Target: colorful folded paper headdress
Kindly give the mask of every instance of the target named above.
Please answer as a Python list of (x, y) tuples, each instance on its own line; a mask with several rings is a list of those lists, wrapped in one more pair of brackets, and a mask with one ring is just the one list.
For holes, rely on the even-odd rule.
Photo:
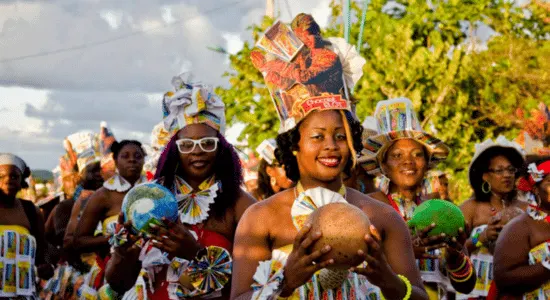
[(516, 113), (517, 117), (523, 122), (523, 129), (515, 141), (519, 144), (523, 146), (527, 154), (527, 155), (550, 156), (550, 110), (544, 103), (540, 103), (537, 109), (533, 110), (529, 119), (525, 118), (523, 110), (519, 109)]
[(348, 44), (342, 39), (335, 38), (324, 40), (320, 33), (320, 27), (310, 15), (300, 14), (292, 21), (291, 28), (278, 21), (264, 33), (251, 54), (251, 58), (254, 65), (262, 74), (279, 116), (281, 123), (281, 132), (285, 132), (293, 128), (311, 112), (336, 109), (351, 111), (351, 104), (347, 95), (362, 75), (362, 68), (366, 61), (358, 54), (354, 47)]
[(374, 116), (376, 123), (378, 133), (363, 140), (363, 149), (358, 160), (362, 167), (370, 174), (375, 174), (380, 172), (380, 166), (386, 151), (396, 140), (409, 138), (421, 143), (428, 151), (430, 167), (447, 158), (450, 149), (440, 140), (425, 132), (422, 128), (410, 100), (406, 98), (396, 98), (391, 100), (380, 101), (377, 105)]
[(146, 162), (145, 160), (144, 169), (147, 174), (153, 174), (156, 172), (156, 168), (161, 155), (169, 141), (171, 136), (169, 132), (164, 128), (164, 122), (161, 122), (154, 126), (151, 135), (151, 145), (149, 150), (151, 150), (147, 152)]
[(173, 78), (172, 81), (175, 91), (165, 93), (163, 100), (163, 118), (165, 130), (173, 134), (187, 125), (194, 124), (206, 124), (223, 134), (225, 129), (225, 107), (223, 102), (213, 91), (211, 87), (197, 83), (192, 82), (189, 74), (183, 74)]
[(527, 172), (528, 172), (527, 178), (521, 178), (518, 183), (518, 188), (523, 191), (528, 192), (532, 191), (535, 184), (541, 182), (544, 178), (550, 174), (550, 160), (548, 160), (538, 165), (534, 163), (529, 164)]
[(262, 142), (256, 149), (261, 158), (265, 160), (269, 165), (272, 165), (277, 160), (275, 156), (275, 150), (277, 149), (277, 145), (275, 139), (267, 139)]
[(100, 125), (100, 132), (98, 137), (99, 145), (99, 149), (101, 156), (101, 172), (104, 179), (109, 179), (114, 175), (116, 171), (116, 167), (111, 149), (112, 145), (116, 140), (106, 121), (102, 121)]
[(64, 146), (67, 153), (68, 159), (68, 163), (76, 161), (78, 172), (82, 172), (86, 167), (92, 164), (97, 163), (101, 161), (101, 154), (99, 148), (99, 142), (97, 136), (91, 132), (86, 131), (82, 131), (69, 135), (64, 141)]

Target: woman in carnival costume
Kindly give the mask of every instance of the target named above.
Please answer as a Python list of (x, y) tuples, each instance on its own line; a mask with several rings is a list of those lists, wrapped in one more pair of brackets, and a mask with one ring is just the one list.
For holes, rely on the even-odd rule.
[(524, 151), (517, 143), (510, 141), (500, 135), (495, 141), (489, 139), (475, 146), (476, 151), (469, 167), (469, 180), (474, 193), (474, 197), (464, 202), (461, 207), (468, 228), (472, 229), (469, 238), (465, 244), (477, 271), (477, 281), (474, 290), (467, 295), (457, 294), (457, 299), (482, 299), (490, 294), (493, 277), (493, 252), (496, 240), (508, 219), (520, 213), (527, 208), (527, 203), (518, 200), (516, 182), (519, 177), (519, 170), (524, 166)]
[(528, 211), (513, 220), (503, 229), (497, 241), (494, 256), (494, 280), (498, 289), (498, 295), (491, 299), (550, 299), (550, 215), (550, 158), (538, 163), (531, 163), (528, 167), (528, 177), (520, 179), (518, 188), (531, 194)]
[[(360, 158), (363, 167), (370, 173), (382, 172), (379, 187), (380, 191), (370, 194), (370, 196), (393, 207), (405, 221), (409, 221), (418, 205), (424, 200), (439, 197), (436, 190), (427, 176), (428, 170), (447, 157), (449, 149), (442, 141), (430, 135), (423, 130), (412, 107), (412, 102), (406, 98), (398, 98), (379, 102), (376, 107), (375, 116), (379, 133), (364, 140), (364, 149)], [(441, 249), (445, 249), (444, 255), (448, 277), (454, 289), (467, 293), (471, 291), (475, 283), (475, 272), (473, 266), (464, 252), (464, 242), (467, 236), (464, 228), (461, 229), (461, 236), (449, 239), (443, 235), (431, 237), (426, 236), (430, 230), (438, 224), (434, 225), (412, 237), (415, 256), (418, 262), (425, 285), (431, 299), (439, 299), (439, 287), (445, 287), (446, 277), (439, 271)]]
[(60, 202), (52, 212), (47, 223), (47, 227), (54, 228), (55, 245), (60, 244), (61, 252), (58, 264), (53, 277), (45, 285), (42, 296), (55, 299), (60, 299), (76, 297), (76, 293), (83, 280), (82, 274), (87, 273), (93, 263), (93, 256), (87, 254), (83, 255), (75, 250), (73, 241), (74, 231), (78, 224), (78, 218), (86, 200), (104, 183), (101, 174), (99, 144), (96, 135), (86, 130), (69, 135), (64, 141), (65, 154), (60, 161), (60, 166), (63, 175), (64, 189), (71, 186), (72, 178), (78, 178), (78, 184), (71, 197)]
[(97, 296), (97, 292), (104, 284), (104, 268), (110, 257), (110, 248), (109, 239), (115, 232), (116, 225), (124, 197), (133, 186), (147, 182), (146, 178), (142, 175), (145, 153), (140, 142), (132, 140), (124, 140), (112, 144), (111, 149), (116, 167), (116, 174), (105, 182), (102, 187), (91, 196), (81, 216), (75, 235), (74, 247), (79, 252), (88, 252), (93, 251), (96, 255), (96, 261), (91, 270), (86, 276), (84, 284), (79, 293), (84, 298)]
[(275, 153), (277, 149), (276, 141), (273, 139), (269, 139), (262, 142), (256, 149), (261, 158), (258, 169), (259, 178), (258, 179), (258, 200), (264, 200), (279, 192), (287, 189), (293, 186), (293, 182), (287, 177), (284, 168), (277, 160)]
[(2, 272), (0, 272), (0, 299), (36, 299), (36, 278), (35, 267), (38, 267), (38, 276), (46, 280), (53, 275), (53, 267), (45, 264), (45, 257), (47, 249), (47, 244), (44, 233), (44, 221), (41, 213), (37, 207), (30, 201), (18, 199), (16, 195), (23, 188), (27, 186), (25, 179), (29, 177), (30, 170), (22, 159), (10, 153), (0, 153), (0, 238), (2, 250), (0, 254), (0, 261)]
[(212, 91), (209, 87), (176, 76), (172, 82), (177, 91), (165, 94), (163, 105), (165, 127), (172, 135), (159, 161), (155, 177), (160, 183), (172, 191), (179, 203), (179, 222), (167, 224), (168, 230), (160, 229), (140, 249), (141, 243), (135, 244), (135, 237), (127, 233), (128, 229), (117, 232), (115, 241), (126, 241), (115, 244), (114, 253), (107, 267), (107, 280), (112, 290), (120, 294), (132, 288), (138, 278), (138, 283), (148, 282), (145, 292), (140, 295), (152, 299), (177, 299), (185, 297), (211, 298), (226, 297), (229, 291), (227, 288), (232, 268), (232, 244), (237, 224), (244, 212), (255, 200), (241, 189), (243, 179), (239, 158), (233, 147), (226, 140), (223, 135), (225, 124), (224, 104)]
[[(342, 174), (352, 170), (356, 161), (356, 151), (360, 150), (362, 125), (355, 120), (351, 112), (351, 103), (336, 91), (345, 89), (342, 65), (331, 43), (322, 40), (319, 27), (310, 15), (300, 14), (292, 21), (292, 32), (285, 28), (279, 28), (279, 32), (289, 32), (290, 39), (296, 35), (302, 41), (309, 38), (317, 45), (322, 44), (332, 54), (317, 62), (320, 57), (303, 57), (300, 62), (309, 61), (309, 67), (297, 64), (291, 59), (278, 59), (271, 70), (263, 70), (265, 81), (278, 108), (281, 124), (281, 133), (277, 138), (279, 160), (285, 167), (286, 173), (297, 185), (256, 204), (247, 210), (237, 229), (234, 253), (234, 267), (232, 287), (232, 299), (272, 299), (289, 297), (293, 299), (382, 299), (383, 295), (388, 299), (427, 299), (414, 259), (410, 237), (406, 226), (397, 213), (387, 206), (343, 185)], [(322, 269), (331, 265), (333, 260), (317, 261), (320, 256), (331, 251), (329, 246), (311, 253), (311, 245), (322, 236), (320, 232), (310, 232), (311, 224), (300, 222), (317, 208), (330, 203), (332, 199), (359, 207), (374, 225), (364, 240), (369, 249), (369, 253), (357, 252), (358, 259), (367, 261), (349, 272), (336, 287), (324, 289), (321, 277)], [(271, 80), (284, 77), (294, 80), (286, 89)], [(300, 86), (305, 82), (300, 75), (309, 74), (305, 79), (309, 85), (305, 91)], [(303, 56), (308, 56), (312, 49), (300, 48)], [(287, 100), (278, 104), (279, 95)], [(297, 90), (301, 90), (300, 94), (293, 94)], [(314, 87), (315, 82), (323, 83)], [(339, 83), (340, 89), (333, 88)]]

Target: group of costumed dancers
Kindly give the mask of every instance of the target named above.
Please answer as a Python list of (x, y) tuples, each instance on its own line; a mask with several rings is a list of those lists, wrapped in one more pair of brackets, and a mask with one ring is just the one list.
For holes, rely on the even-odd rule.
[[(459, 207), (463, 222), (454, 233), (432, 234), (445, 225), (442, 218), (414, 231), (409, 228), (419, 206), (433, 198), (449, 204), (446, 175), (434, 168), (448, 157), (450, 150), (441, 140), (424, 131), (410, 100), (402, 97), (377, 102), (375, 113), (362, 125), (355, 114), (351, 93), (362, 74), (364, 59), (342, 38), (322, 38), (319, 26), (310, 15), (298, 14), (289, 26), (278, 22), (266, 31), (251, 54), (251, 60), (263, 76), (281, 122), (279, 134), (259, 145), (258, 190), (245, 191), (242, 164), (236, 149), (224, 138), (225, 118), (224, 104), (210, 87), (197, 82), (185, 74), (172, 78), (173, 91), (163, 94), (161, 121), (153, 130), (150, 150), (134, 139), (117, 141), (104, 124), (99, 140), (93, 132), (78, 132), (64, 139), (65, 154), (59, 162), (64, 199), (45, 215), (32, 202), (16, 198), (30, 172), (25, 162), (14, 154), (0, 153), (0, 299), (390, 299), (550, 299), (550, 158), (544, 159), (544, 147), (531, 147), (547, 136), (535, 137), (526, 132), (521, 145), (502, 137), (477, 144), (468, 174), (473, 196)], [(162, 187), (177, 200), (177, 217), (149, 225), (147, 234), (141, 234), (125, 213), (126, 197), (151, 184)], [(549, 133), (550, 112), (541, 106), (543, 132)]]

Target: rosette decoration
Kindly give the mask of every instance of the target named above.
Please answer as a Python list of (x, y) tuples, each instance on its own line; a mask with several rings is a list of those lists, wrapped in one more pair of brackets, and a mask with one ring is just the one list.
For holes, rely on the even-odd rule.
[(217, 196), (217, 194), (221, 187), (221, 182), (217, 181), (213, 178), (202, 183), (199, 187), (200, 191), (196, 193), (192, 193), (192, 188), (180, 177), (176, 176), (175, 178), (174, 187), (175, 195), (178, 202), (178, 209), (180, 213), (180, 220), (184, 223), (192, 225), (200, 223), (207, 219), (209, 215), (210, 206), (214, 201)]
[(259, 266), (256, 271), (253, 277), (255, 282), (251, 286), (254, 292), (252, 296), (252, 300), (266, 300), (270, 298), (278, 288), (284, 277), (283, 274), (283, 268), (288, 257), (283, 251), (275, 250), (272, 254), (272, 259), (270, 260), (260, 262)]
[(180, 278), (180, 282), (188, 280), (184, 287), (188, 286), (192, 296), (195, 295), (207, 294), (221, 290), (227, 283), (231, 277), (232, 269), (232, 259), (228, 251), (223, 248), (214, 246), (206, 247), (206, 253), (203, 255), (190, 262), (188, 268)]

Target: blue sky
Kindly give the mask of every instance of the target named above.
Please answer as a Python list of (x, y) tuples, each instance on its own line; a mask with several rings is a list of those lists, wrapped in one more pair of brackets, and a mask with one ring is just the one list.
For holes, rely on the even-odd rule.
[[(169, 89), (171, 77), (190, 69), (197, 79), (212, 85), (226, 84), (221, 76), (228, 68), (227, 57), (208, 50), (207, 46), (222, 46), (230, 52), (238, 51), (244, 40), (251, 39), (246, 27), (260, 20), (265, 11), (265, 0), (183, 0), (72, 0), (26, 1), (0, 0), (0, 152), (12, 152), (21, 156), (34, 169), (42, 168), (51, 169), (55, 167), (62, 152), (62, 138), (74, 132), (84, 129), (98, 131), (101, 121), (107, 121), (118, 139), (133, 138), (148, 144), (152, 127), (161, 120), (160, 95)], [(302, 12), (311, 13), (322, 26), (329, 17), (329, 0), (289, 0), (291, 14)], [(284, 0), (276, 0), (276, 10), (280, 8), (282, 21), (290, 21), (290, 16)], [(234, 141), (239, 128), (227, 131), (229, 138)], [(54, 53), (57, 49), (80, 48), (73, 51)], [(24, 59), (13, 59), (34, 54), (46, 54)], [(83, 45), (93, 45), (107, 40), (111, 41), (91, 47), (76, 47)]]

